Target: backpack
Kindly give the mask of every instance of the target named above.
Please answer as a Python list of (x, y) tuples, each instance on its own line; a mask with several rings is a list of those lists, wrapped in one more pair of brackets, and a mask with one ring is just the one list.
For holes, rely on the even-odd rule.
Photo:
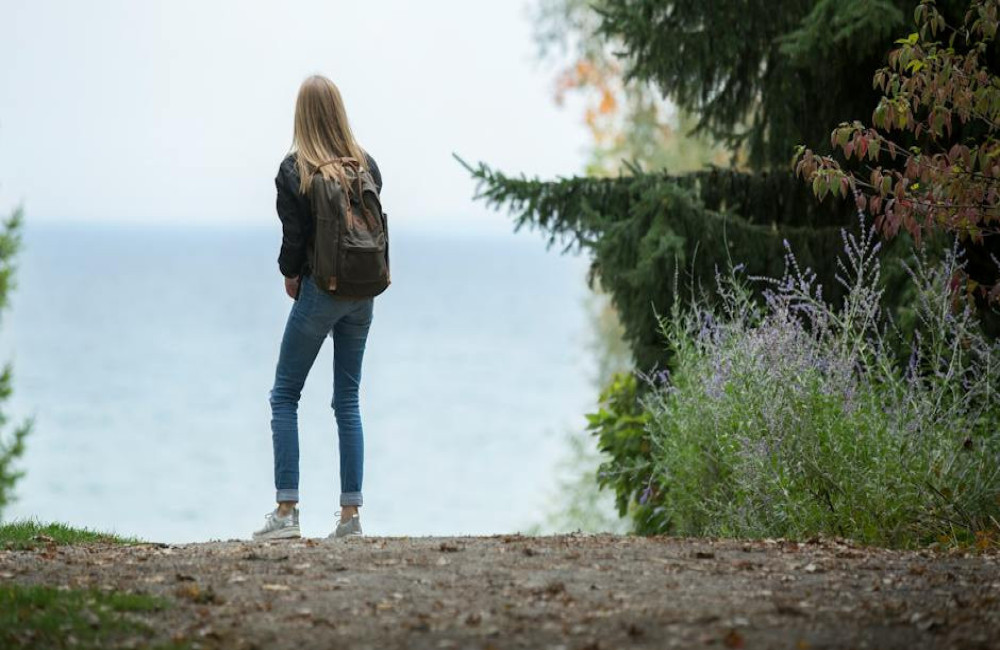
[[(314, 223), (313, 242), (308, 248), (308, 260), (315, 283), (322, 290), (333, 296), (360, 299), (377, 296), (387, 289), (390, 283), (387, 223), (386, 215), (382, 210), (377, 186), (369, 171), (361, 167), (357, 159), (344, 157), (328, 161), (320, 165), (314, 174), (309, 193)], [(318, 169), (330, 164), (339, 164), (338, 180), (326, 179)]]

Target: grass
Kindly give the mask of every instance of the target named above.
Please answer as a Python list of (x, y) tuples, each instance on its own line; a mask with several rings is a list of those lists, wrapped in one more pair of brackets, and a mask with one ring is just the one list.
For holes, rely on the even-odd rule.
[(83, 650), (112, 648), (117, 646), (180, 649), (188, 646), (172, 643), (150, 646), (151, 628), (131, 615), (154, 613), (170, 607), (170, 603), (162, 599), (140, 594), (107, 593), (96, 590), (68, 590), (44, 586), (29, 586), (10, 583), (0, 586), (0, 647), (13, 647), (31, 649), (73, 648)]
[(130, 545), (146, 543), (144, 541), (133, 537), (125, 537), (85, 528), (78, 528), (58, 523), (44, 524), (36, 520), (26, 519), (0, 524), (0, 549), (15, 550), (28, 550), (49, 544), (68, 545), (94, 543)]
[[(65, 648), (102, 650), (107, 648), (124, 647), (154, 648), (164, 650), (177, 650), (188, 647), (185, 643), (150, 644), (153, 630), (136, 616), (163, 611), (172, 606), (169, 601), (148, 595), (101, 591), (93, 589), (77, 590), (39, 585), (26, 585), (7, 582), (0, 585), (0, 648), (12, 647), (43, 650)], [(36, 520), (26, 519), (0, 524), (0, 550), (29, 550), (47, 545), (104, 544), (132, 545), (145, 543), (140, 539), (56, 523), (42, 523)]]

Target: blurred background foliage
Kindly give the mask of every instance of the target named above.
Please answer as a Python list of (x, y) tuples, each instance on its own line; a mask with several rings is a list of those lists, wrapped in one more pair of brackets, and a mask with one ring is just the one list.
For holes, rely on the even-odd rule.
[(708, 164), (723, 165), (742, 157), (717, 143), (708, 136), (691, 134), (697, 122), (690, 112), (679, 110), (650, 83), (632, 82), (626, 79), (624, 67), (614, 53), (623, 45), (619, 39), (609, 38), (599, 33), (601, 3), (584, 0), (539, 0), (532, 13), (539, 58), (557, 67), (553, 95), (557, 104), (563, 106), (570, 96), (582, 99), (584, 105), (582, 118), (594, 138), (586, 170), (586, 176), (611, 176), (622, 170), (624, 160), (650, 170), (668, 169), (675, 172), (698, 170)]
[[(25, 449), (25, 440), (31, 429), (31, 422), (24, 422), (7, 432), (2, 429), (8, 422), (8, 417), (0, 411), (0, 520), (4, 509), (14, 499), (14, 487), (24, 473), (17, 470), (14, 464), (23, 454)], [(3, 222), (0, 231), (0, 312), (8, 306), (10, 295), (14, 288), (15, 259), (21, 244), (21, 234), (23, 214), (22, 209), (17, 209)], [(12, 392), (12, 367), (8, 362), (0, 373), (0, 404), (8, 400)]]

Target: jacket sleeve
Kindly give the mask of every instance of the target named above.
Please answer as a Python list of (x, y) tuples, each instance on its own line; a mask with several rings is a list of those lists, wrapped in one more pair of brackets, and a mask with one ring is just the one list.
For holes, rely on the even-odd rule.
[(309, 215), (303, 213), (303, 204), (298, 193), (298, 180), (292, 168), (294, 159), (290, 167), (287, 160), (280, 165), (275, 181), (277, 193), (276, 202), (276, 210), (282, 225), (283, 237), (278, 262), (280, 272), (286, 277), (295, 277), (301, 274), (306, 261), (306, 220)]
[(383, 183), (381, 174), (378, 165), (372, 156), (365, 152), (366, 157), (369, 169), (376, 184), (379, 193), (381, 193)]

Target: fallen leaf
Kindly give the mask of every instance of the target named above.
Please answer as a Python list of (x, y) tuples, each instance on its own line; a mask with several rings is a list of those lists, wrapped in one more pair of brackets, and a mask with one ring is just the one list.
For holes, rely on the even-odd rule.
[(217, 596), (211, 586), (208, 587), (203, 590), (195, 583), (185, 583), (175, 589), (175, 595), (181, 598), (184, 598), (198, 604), (221, 604), (224, 600)]
[(745, 641), (743, 636), (735, 630), (731, 630), (723, 637), (723, 643), (727, 648), (740, 649), (745, 647)]

